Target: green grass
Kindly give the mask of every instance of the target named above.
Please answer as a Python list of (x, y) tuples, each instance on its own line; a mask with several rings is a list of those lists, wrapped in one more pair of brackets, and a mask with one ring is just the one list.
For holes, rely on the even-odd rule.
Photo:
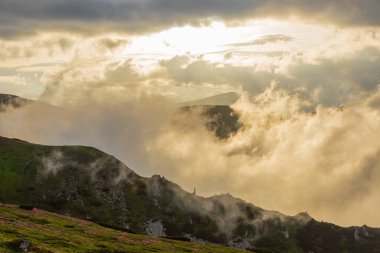
[[(29, 205), (60, 214), (68, 214), (81, 219), (86, 219), (113, 227), (123, 228), (126, 223), (130, 230), (135, 232), (144, 233), (147, 221), (161, 219), (165, 227), (168, 236), (182, 236), (186, 233), (216, 243), (226, 243), (218, 238), (222, 231), (218, 231), (215, 221), (204, 215), (194, 214), (185, 209), (179, 209), (174, 203), (175, 194), (171, 189), (173, 184), (160, 178), (150, 179), (143, 178), (128, 170), (130, 174), (119, 183), (115, 183), (122, 164), (114, 158), (100, 151), (90, 147), (74, 146), (48, 146), (33, 144), (17, 140), (0, 137), (0, 202), (18, 205)], [(56, 152), (63, 156), (58, 162), (63, 166), (54, 173), (47, 171), (42, 161), (48, 157), (54, 159)], [(156, 183), (160, 185), (160, 193), (155, 203), (148, 191), (149, 186)], [(100, 161), (95, 171), (91, 165)], [(189, 216), (193, 218), (195, 224), (189, 224)], [(180, 198), (175, 198), (176, 203), (182, 203)]]
[(20, 241), (27, 240), (31, 242), (29, 252), (97, 252), (102, 253), (113, 252), (117, 253), (126, 252), (130, 253), (137, 252), (208, 252), (212, 253), (243, 252), (247, 251), (218, 246), (193, 243), (159, 238), (155, 238), (142, 235), (132, 234), (103, 227), (94, 223), (60, 215), (37, 209), (29, 210), (24, 210), (12, 205), (0, 204), (0, 252), (16, 252), (14, 245), (18, 245)]

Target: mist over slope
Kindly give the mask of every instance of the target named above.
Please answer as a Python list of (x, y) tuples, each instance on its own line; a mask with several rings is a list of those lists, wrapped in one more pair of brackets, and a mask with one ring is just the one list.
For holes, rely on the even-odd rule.
[(206, 198), (184, 191), (177, 185), (158, 175), (147, 178), (141, 177), (113, 157), (93, 148), (81, 146), (46, 146), (33, 144), (19, 140), (0, 137), (0, 202), (33, 206), (62, 214), (92, 221), (111, 227), (154, 236), (165, 236), (177, 238), (187, 238), (193, 241), (218, 244), (251, 249), (257, 252), (324, 252), (328, 249), (332, 252), (375, 252), (379, 248), (380, 230), (366, 227), (343, 228), (331, 224), (317, 222), (305, 213), (301, 213), (295, 216), (286, 216), (278, 212), (268, 211), (227, 194), (218, 195)]
[[(379, 99), (376, 93), (354, 106), (336, 108), (317, 106), (312, 113), (304, 109), (309, 106), (303, 98), (274, 87), (253, 98), (245, 94), (231, 107), (238, 117), (231, 116), (227, 108), (224, 114), (217, 113), (211, 118), (202, 116), (205, 111), (196, 107), (185, 113), (178, 110), (178, 106), (159, 96), (145, 94), (138, 97), (130, 98), (112, 93), (101, 94), (88, 92), (87, 97), (80, 93), (71, 93), (61, 106), (72, 113), (60, 113), (56, 111), (37, 109), (30, 104), (19, 108), (8, 110), (0, 114), (0, 132), (1, 136), (23, 139), (31, 142), (55, 145), (83, 145), (95, 147), (113, 155), (144, 176), (159, 174), (177, 183), (190, 192), (195, 188), (199, 194), (206, 196), (227, 192), (263, 207), (289, 214), (295, 214), (302, 210), (306, 210), (319, 220), (326, 220), (345, 226), (365, 224), (378, 227), (379, 217), (377, 213), (379, 186), (378, 159)], [(224, 138), (218, 138), (212, 130), (214, 117), (232, 119), (234, 130)]]
[[(181, 104), (176, 113), (178, 115), (184, 119), (188, 116), (190, 118), (199, 117), (208, 130), (215, 134), (215, 136), (221, 139), (226, 139), (237, 132), (242, 126), (239, 120), (239, 114), (232, 109), (228, 104), (224, 104), (224, 98), (233, 96), (234, 103), (237, 98), (237, 93), (226, 93), (210, 98), (213, 101), (220, 101), (217, 103), (199, 103), (196, 101), (187, 103), (189, 105)], [(0, 94), (0, 112), (8, 112), (9, 114), (16, 113), (19, 117), (23, 116), (27, 113), (32, 113), (46, 115), (49, 120), (52, 115), (57, 120), (63, 121), (62, 117), (67, 120), (71, 119), (75, 119), (79, 117), (81, 112), (75, 109), (69, 110), (38, 101), (26, 99), (14, 95)], [(20, 109), (21, 113), (18, 115), (16, 109)], [(186, 124), (186, 120), (183, 122), (178, 122), (176, 123)], [(26, 112), (22, 113), (23, 109)], [(220, 99), (221, 96), (222, 102)]]

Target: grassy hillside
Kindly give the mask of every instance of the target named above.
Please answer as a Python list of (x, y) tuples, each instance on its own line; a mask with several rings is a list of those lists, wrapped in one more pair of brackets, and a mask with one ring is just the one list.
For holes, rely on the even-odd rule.
[(209, 245), (151, 237), (123, 232), (103, 227), (94, 223), (51, 213), (37, 209), (29, 210), (23, 210), (11, 205), (6, 205), (0, 204), (0, 252), (81, 252), (102, 253), (115, 252), (119, 253), (126, 252), (130, 253), (149, 252), (213, 252), (218, 253), (237, 252), (245, 252), (247, 251), (241, 250)]
[(0, 137), (0, 202), (35, 206), (43, 209), (94, 221), (118, 227), (125, 223), (135, 231), (142, 232), (144, 224), (148, 220), (146, 212), (149, 208), (149, 201), (145, 191), (144, 179), (138, 176), (116, 159), (94, 148), (77, 146), (67, 146), (55, 147), (32, 144), (19, 140), (4, 138)]
[[(286, 216), (277, 212), (265, 210), (227, 194), (205, 198), (185, 191), (177, 185), (158, 175), (147, 178), (141, 177), (113, 157), (91, 147), (73, 146), (62, 146), (56, 147), (33, 144), (18, 140), (0, 137), (0, 202), (35, 207), (60, 214), (94, 222), (105, 226), (135, 233), (147, 234), (159, 237), (163, 236), (250, 249), (259, 253), (300, 253), (304, 252), (325, 253), (364, 253), (380, 252), (380, 229), (361, 227), (343, 228), (332, 224), (315, 221), (305, 213), (294, 216)], [(21, 225), (25, 217), (14, 217), (11, 223), (7, 222), (5, 227), (18, 226), (17, 233), (12, 230), (8, 233), (0, 232), (6, 242), (28, 236), (35, 236), (33, 227)], [(45, 218), (39, 218), (39, 228), (44, 228)], [(76, 237), (66, 240), (67, 251), (71, 249), (70, 241)], [(0, 224), (4, 223), (4, 219), (0, 218)], [(14, 236), (23, 231), (22, 236)]]
[[(208, 242), (241, 247), (250, 247), (255, 237), (258, 241), (267, 234), (276, 239), (276, 244), (286, 248), (291, 248), (294, 243), (284, 237), (283, 233), (289, 227), (291, 239), (295, 239), (295, 230), (299, 225), (298, 219), (288, 218), (276, 212), (269, 212), (228, 195), (222, 195), (209, 198), (204, 198), (184, 191), (177, 185), (157, 175), (150, 178), (144, 178), (139, 176), (116, 159), (94, 148), (66, 146), (54, 147), (32, 144), (18, 140), (4, 138), (0, 138), (0, 202), (27, 205), (58, 213), (92, 221), (109, 226), (139, 233), (145, 233), (160, 236), (188, 237), (195, 241), (203, 240)], [(265, 243), (261, 248), (268, 248)]]

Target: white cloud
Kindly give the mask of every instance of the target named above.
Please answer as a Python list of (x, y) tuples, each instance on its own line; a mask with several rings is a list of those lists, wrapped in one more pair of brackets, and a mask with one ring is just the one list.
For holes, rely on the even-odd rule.
[(380, 146), (378, 142), (380, 129), (379, 94), (375, 93), (360, 104), (342, 109), (319, 106), (314, 114), (302, 111), (304, 100), (283, 90), (279, 89), (274, 85), (262, 93), (252, 97), (246, 93), (234, 107), (241, 115), (245, 128), (229, 139), (223, 141), (219, 140), (205, 128), (204, 120), (195, 113), (190, 115), (177, 112), (176, 106), (162, 97), (147, 95), (126, 99), (116, 93), (104, 93), (104, 89), (96, 89), (89, 93), (87, 90), (70, 94), (79, 98), (70, 106), (75, 113), (62, 112), (30, 105), (17, 110), (12, 110), (0, 115), (0, 135), (20, 138), (39, 143), (59, 145), (66, 144), (76, 144), (95, 146), (123, 160), (126, 164), (137, 172), (144, 175), (160, 174), (178, 183), (189, 191), (196, 187), (198, 193), (205, 195), (228, 192), (263, 207), (282, 211), (291, 215), (300, 211), (307, 211), (317, 218), (345, 225), (366, 224), (375, 226), (380, 223), (378, 216), (380, 185), (380, 165), (378, 157)]

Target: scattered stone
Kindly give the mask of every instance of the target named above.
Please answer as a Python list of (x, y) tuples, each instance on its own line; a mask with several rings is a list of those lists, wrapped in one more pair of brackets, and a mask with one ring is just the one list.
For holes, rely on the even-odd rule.
[(228, 245), (231, 247), (240, 248), (246, 249), (250, 247), (252, 243), (252, 240), (248, 238), (236, 238), (233, 240), (228, 241)]
[(282, 231), (283, 234), (285, 239), (289, 239), (290, 237), (288, 229), (284, 230), (286, 231)]
[(355, 241), (359, 241), (360, 240), (359, 231), (359, 230), (360, 229), (356, 228), (354, 233), (354, 237)]
[(31, 241), (29, 240), (25, 240), (19, 239), (17, 240), (16, 240), (9, 242), (3, 244), (5, 247), (16, 252), (28, 252), (31, 247)]
[(148, 221), (146, 229), (146, 233), (151, 236), (158, 237), (166, 236), (165, 231), (165, 229), (161, 221), (162, 220), (157, 220), (159, 221), (151, 222), (153, 221)]

